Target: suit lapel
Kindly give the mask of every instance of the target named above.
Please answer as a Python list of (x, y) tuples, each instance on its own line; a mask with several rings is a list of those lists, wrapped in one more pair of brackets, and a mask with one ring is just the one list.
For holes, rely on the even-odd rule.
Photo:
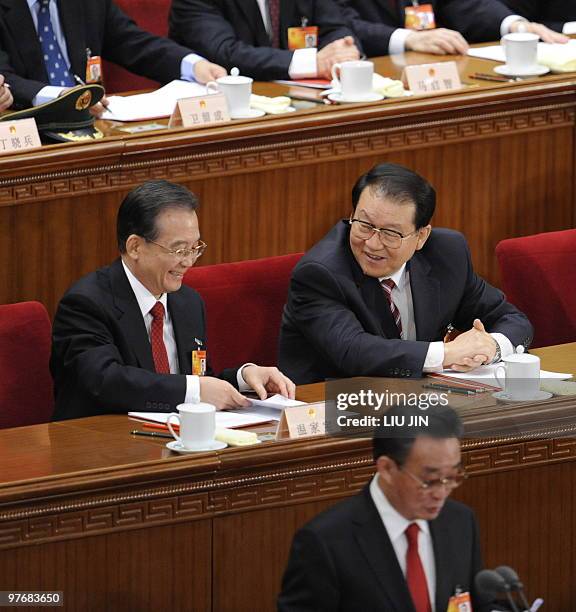
[(0, 5), (2, 6), (5, 21), (10, 32), (15, 41), (23, 40), (28, 42), (26, 44), (18, 45), (19, 52), (23, 63), (29, 71), (29, 77), (41, 81), (48, 82), (48, 76), (46, 71), (41, 48), (36, 30), (26, 0), (1, 0)]
[(252, 31), (258, 46), (270, 46), (270, 39), (266, 31), (261, 11), (256, 0), (234, 0), (237, 8), (244, 16), (247, 24)]
[(374, 573), (377, 581), (389, 600), (383, 609), (398, 612), (414, 612), (414, 608), (404, 575), (398, 563), (395, 552), (381, 518), (370, 496), (369, 489), (367, 486), (364, 491), (365, 512), (362, 512), (361, 517), (357, 522), (355, 537), (361, 550)]
[(85, 37), (84, 17), (81, 7), (81, 3), (77, 0), (58, 0), (58, 4), (60, 20), (67, 45), (68, 56), (70, 60), (72, 73), (84, 79), (86, 72), (86, 55), (87, 43)]
[(457, 552), (452, 545), (451, 533), (449, 527), (440, 518), (428, 523), (430, 527), (434, 550), (434, 555), (436, 571), (436, 610), (444, 610), (449, 599), (453, 594), (455, 586), (451, 582), (451, 569), (458, 558)]
[(179, 369), (181, 374), (191, 374), (192, 370), (192, 364), (191, 353), (199, 347), (196, 341), (196, 337), (201, 338), (199, 331), (195, 330), (192, 324), (190, 308), (181, 292), (177, 292), (168, 294), (168, 306), (172, 322), (177, 347), (179, 363)]
[(129, 344), (141, 367), (150, 371), (154, 372), (155, 368), (152, 355), (152, 351), (142, 314), (135, 296), (122, 266), (121, 260), (117, 259), (110, 267), (110, 281), (114, 303), (117, 310), (118, 319)]
[(408, 264), (410, 275), (410, 283), (413, 303), (416, 331), (418, 340), (427, 341), (432, 341), (437, 339), (437, 329), (440, 311), (440, 304), (439, 285), (438, 281), (430, 276), (431, 267), (428, 261), (422, 256), (420, 251), (417, 251)]

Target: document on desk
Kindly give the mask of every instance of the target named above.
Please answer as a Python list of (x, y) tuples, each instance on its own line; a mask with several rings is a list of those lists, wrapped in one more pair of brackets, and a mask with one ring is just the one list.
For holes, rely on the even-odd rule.
[[(450, 369), (446, 369), (441, 372), (441, 375), (456, 380), (485, 384), (500, 388), (500, 386), (495, 376), (496, 367), (503, 366), (502, 362), (479, 367), (469, 372), (464, 373), (455, 371)], [(549, 379), (565, 380), (571, 378), (572, 375), (568, 373), (563, 373), (540, 370), (540, 380)]]
[(179, 80), (174, 80), (158, 90), (148, 93), (138, 94), (130, 96), (112, 96), (108, 97), (109, 106), (103, 114), (102, 119), (127, 122), (132, 121), (141, 121), (165, 117), (169, 117), (173, 112), (178, 100), (191, 97), (207, 95), (206, 87), (197, 83)]
[[(576, 38), (565, 44), (538, 43), (538, 62), (549, 67), (555, 71), (576, 71)], [(471, 48), (467, 51), (469, 56), (501, 62), (506, 62), (503, 45), (491, 45), (489, 46)]]

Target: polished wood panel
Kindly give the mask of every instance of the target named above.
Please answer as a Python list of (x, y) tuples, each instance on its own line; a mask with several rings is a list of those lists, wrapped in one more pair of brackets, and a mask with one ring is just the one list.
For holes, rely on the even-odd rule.
[[(166, 441), (130, 436), (137, 423), (119, 414), (0, 431), (0, 589), (31, 589), (64, 590), (69, 610), (190, 610), (224, 612), (273, 610), (294, 531), (323, 509), (360, 490), (372, 475), (371, 440), (322, 438), (277, 442), (188, 456), (176, 456), (164, 447)], [(478, 515), (487, 566), (508, 563), (519, 570), (531, 597), (543, 596), (550, 612), (574, 611), (572, 581), (576, 566), (572, 543), (576, 540), (576, 487), (574, 483), (576, 452), (576, 398), (558, 398), (546, 403), (463, 411), (467, 432), (498, 428), (516, 417), (519, 430), (491, 439), (468, 436), (463, 445), (463, 460), (471, 476), (455, 497), (471, 505)], [(544, 368), (576, 372), (576, 343), (536, 350)], [(310, 385), (298, 389), (299, 398), (313, 400), (323, 396), (323, 385)]]
[[(505, 85), (468, 80), (469, 73), (491, 71), (492, 62), (462, 57), (457, 63), (466, 86), (463, 91), (430, 97), (418, 96), (374, 104), (320, 105), (285, 116), (238, 122), (218, 128), (162, 130), (151, 134), (129, 135), (110, 122), (102, 124), (107, 136), (101, 143), (54, 145), (32, 153), (1, 156), (0, 167), (0, 303), (33, 299), (41, 300), (51, 313), (66, 288), (81, 276), (111, 261), (115, 255), (115, 214), (119, 203), (129, 189), (149, 178), (166, 178), (185, 184), (201, 197), (201, 231), (209, 247), (201, 264), (232, 261), (307, 250), (339, 218), (349, 214), (351, 187), (358, 176), (378, 161), (400, 162), (424, 174), (436, 187), (440, 198), (434, 224), (459, 229), (468, 236), (477, 270), (495, 284), (499, 284), (493, 247), (503, 238), (575, 226), (574, 184), (575, 176), (574, 135), (576, 96), (574, 75), (550, 76)], [(401, 58), (375, 60), (379, 73), (398, 77), (404, 62), (438, 61), (437, 57), (409, 53)], [(258, 92), (275, 95), (287, 92), (278, 84), (257, 84)]]

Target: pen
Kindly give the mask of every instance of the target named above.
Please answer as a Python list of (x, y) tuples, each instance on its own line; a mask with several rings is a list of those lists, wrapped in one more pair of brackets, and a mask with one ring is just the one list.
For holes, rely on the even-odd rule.
[(515, 78), (507, 78), (507, 77), (488, 74), (482, 73), (473, 73), (475, 74), (469, 75), (469, 79), (470, 78), (478, 80), (483, 80), (495, 82), (513, 82), (521, 79)]
[(146, 432), (137, 430), (133, 430), (130, 434), (137, 436), (141, 436), (159, 438), (174, 439), (172, 435), (156, 432)]
[(475, 395), (476, 393), (475, 391), (462, 388), (445, 386), (429, 384), (424, 384), (422, 388), (432, 389), (440, 391), (444, 391), (449, 393), (453, 393), (465, 395), (469, 396), (470, 395)]

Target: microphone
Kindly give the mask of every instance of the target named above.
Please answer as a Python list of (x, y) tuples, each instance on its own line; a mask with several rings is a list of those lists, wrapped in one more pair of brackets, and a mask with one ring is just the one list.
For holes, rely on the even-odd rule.
[(493, 570), (482, 570), (476, 575), (475, 580), (476, 588), (487, 595), (494, 599), (498, 593), (505, 593), (509, 603), (513, 612), (520, 612), (510, 593), (511, 589), (510, 585), (500, 574)]
[(514, 590), (518, 591), (522, 602), (523, 607), (527, 610), (530, 610), (530, 606), (523, 590), (524, 586), (520, 580), (518, 575), (514, 569), (508, 566), (503, 565), (495, 568), (495, 572), (497, 572), (512, 588)]

